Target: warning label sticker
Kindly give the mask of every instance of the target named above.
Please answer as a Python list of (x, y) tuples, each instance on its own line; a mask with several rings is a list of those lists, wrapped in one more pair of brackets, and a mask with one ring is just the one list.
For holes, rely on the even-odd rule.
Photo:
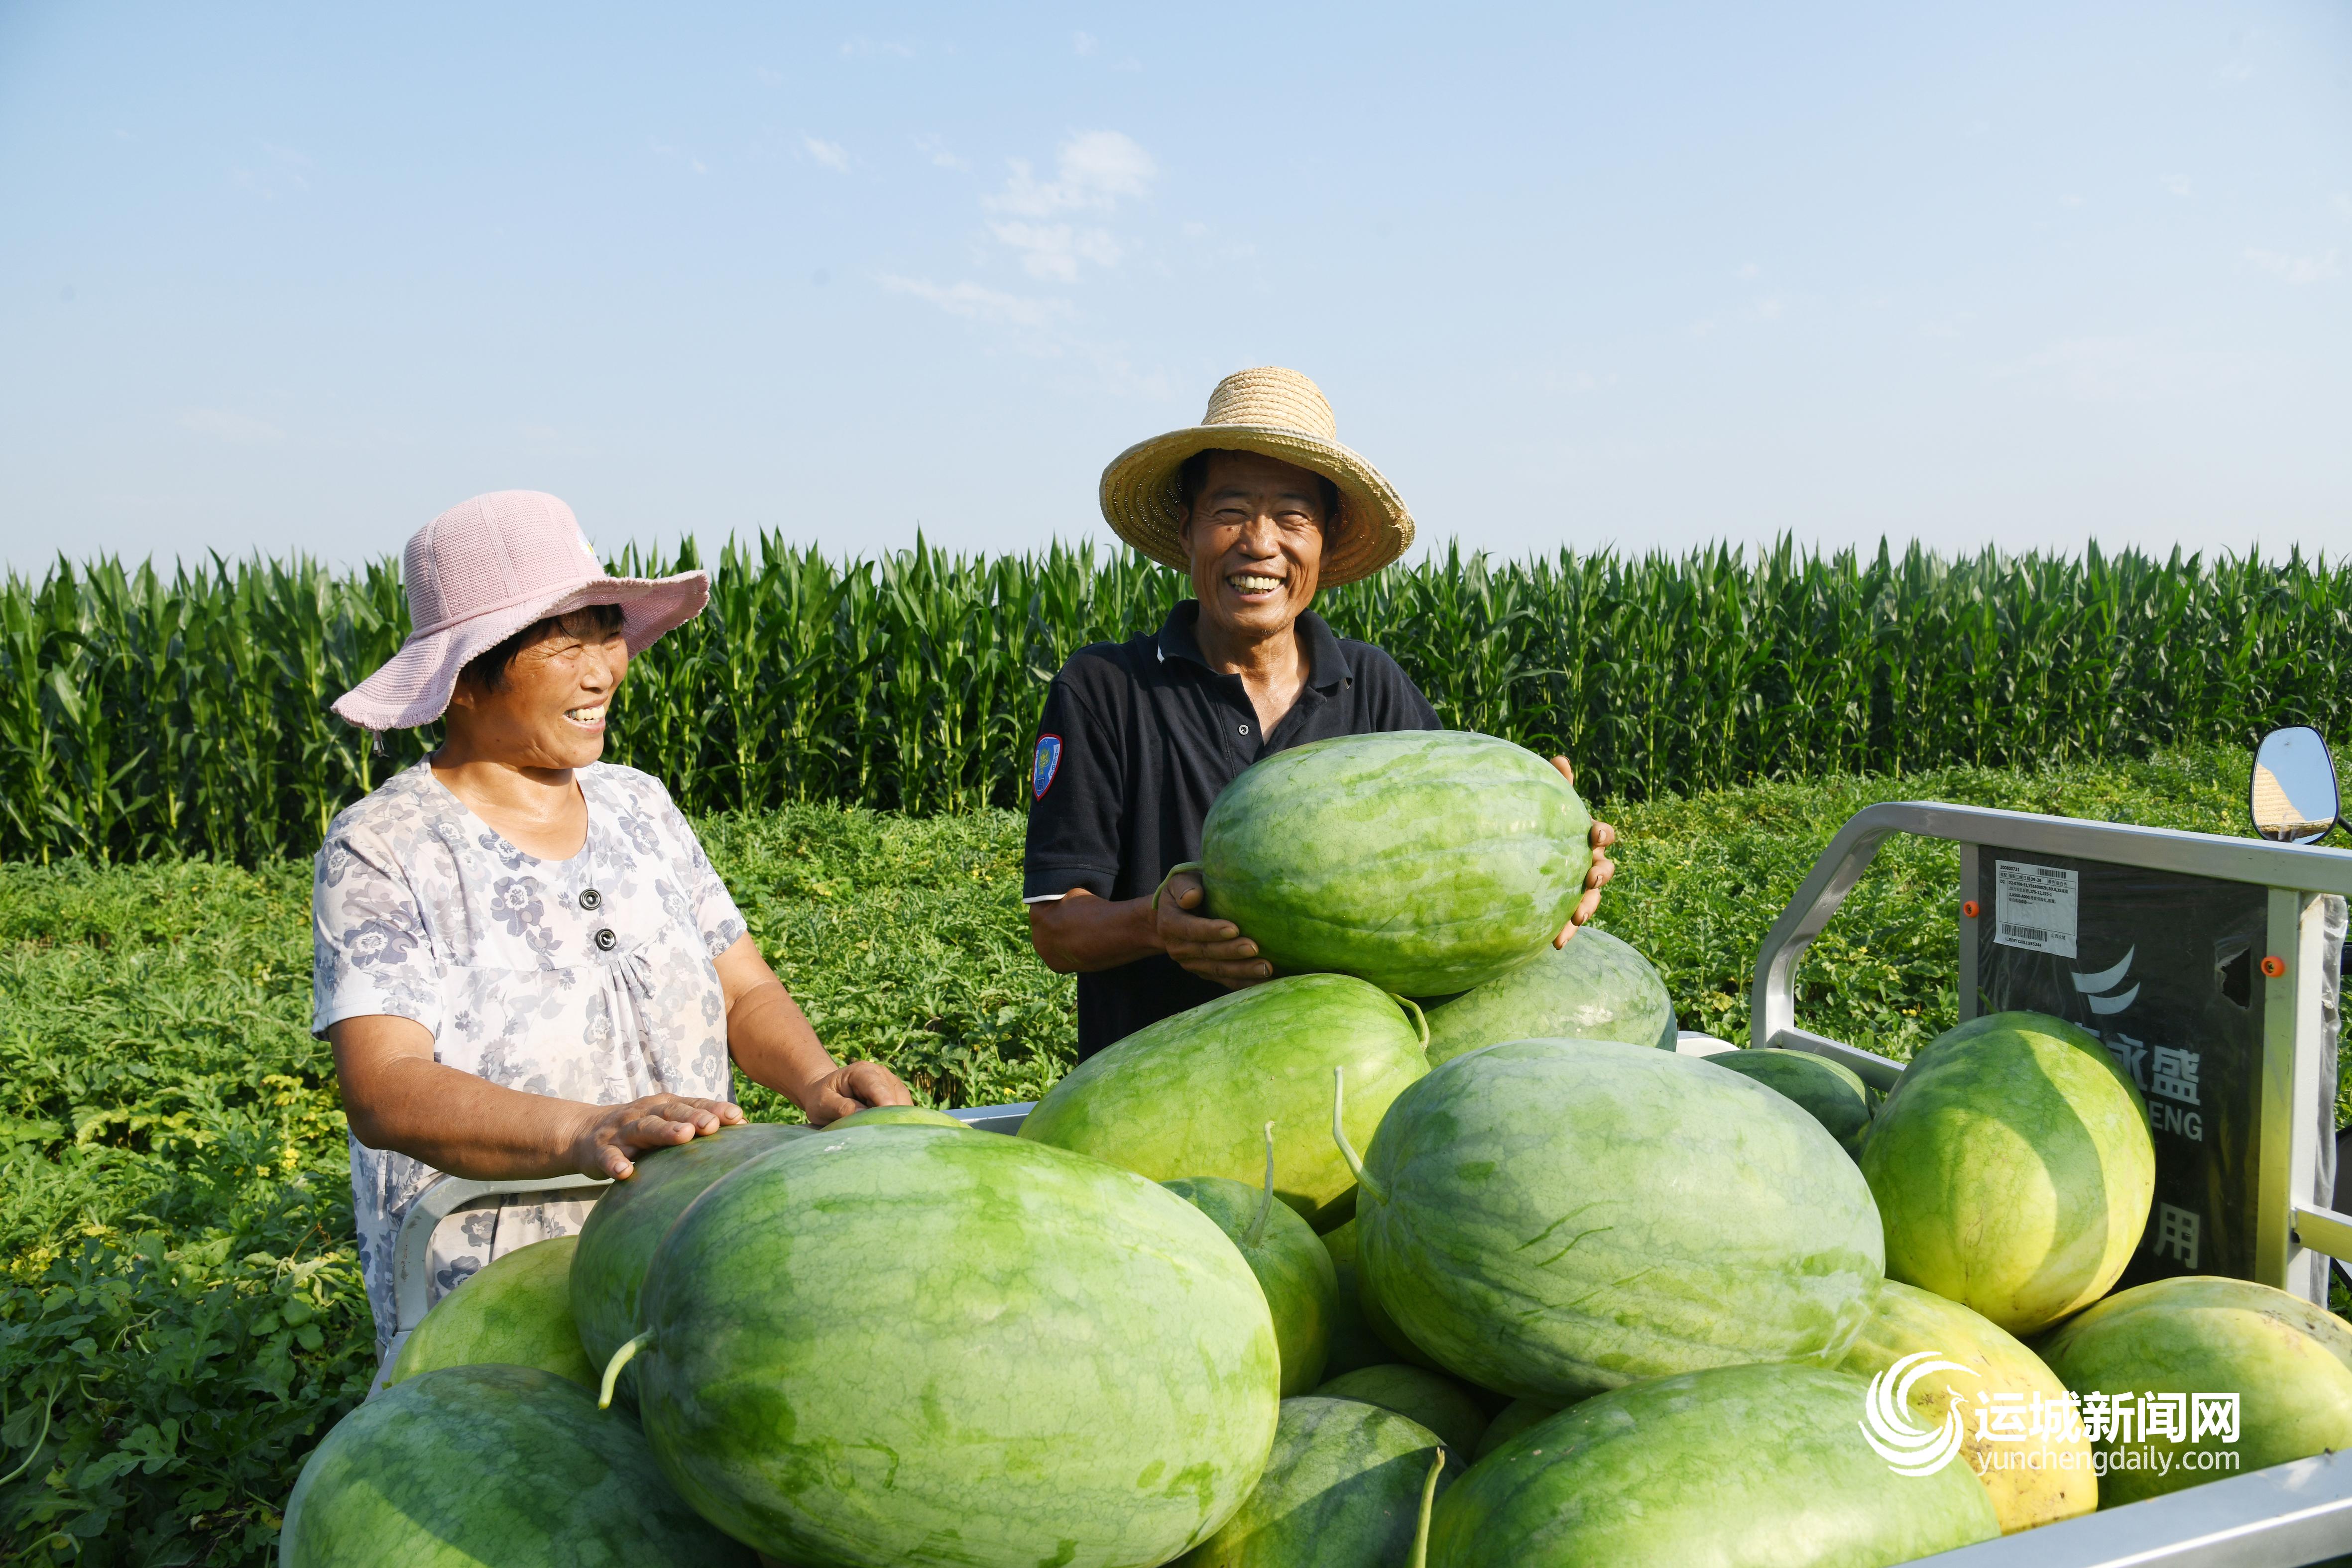
[(1994, 942), (1996, 944), (2075, 959), (2080, 874), (2074, 871), (2006, 861), (1996, 861)]

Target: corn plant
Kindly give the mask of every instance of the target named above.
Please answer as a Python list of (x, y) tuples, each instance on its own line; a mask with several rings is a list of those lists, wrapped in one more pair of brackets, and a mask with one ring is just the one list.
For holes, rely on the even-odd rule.
[[(1759, 551), (1715, 547), (1680, 556), (1560, 553), (1504, 563), (1451, 548), (1324, 596), (1318, 607), (1341, 632), (1386, 647), (1423, 687), (1444, 721), (1570, 756), (1595, 800), (1642, 800), (1774, 779), (2140, 758), (2165, 745), (2243, 744), (2276, 722), (2343, 727), (2352, 665), (2352, 570), (2308, 559), (2114, 553), (1937, 556), (1923, 549), (1808, 552), (1785, 540)], [(339, 574), (312, 560), (212, 559), (196, 566), (60, 561), (40, 577), (0, 580), (0, 858), (114, 862), (168, 851), (251, 863), (312, 850), (335, 812), (430, 749), (432, 729), (376, 737), (342, 726), (326, 705), (397, 649), (408, 625), (396, 569), (389, 561)], [(1029, 743), (1047, 681), (1076, 648), (1155, 628), (1187, 588), (1179, 576), (1127, 553), (1055, 544), (1034, 554), (967, 558), (926, 545), (872, 559), (840, 560), (765, 532), (716, 552), (710, 608), (638, 658), (615, 706), (610, 758), (650, 770), (693, 812), (838, 801), (925, 814), (1020, 804)], [(672, 555), (625, 549), (613, 570), (636, 575), (690, 570), (705, 559), (691, 539)]]

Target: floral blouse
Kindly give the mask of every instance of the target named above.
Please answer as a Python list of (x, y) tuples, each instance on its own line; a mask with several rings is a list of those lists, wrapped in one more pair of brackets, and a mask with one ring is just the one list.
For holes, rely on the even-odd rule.
[[(688, 825), (656, 779), (628, 768), (598, 764), (577, 772), (590, 822), (583, 850), (567, 862), (546, 862), (523, 852), (473, 813), (421, 761), (336, 817), (317, 856), (314, 884), (314, 1033), (351, 1017), (386, 1013), (414, 1019), (434, 1033), (436, 1061), (519, 1091), (605, 1105), (656, 1092), (727, 1099), (732, 1088), (721, 987), (712, 962), (745, 933), (744, 922)], [(369, 1148), (352, 1138), (350, 1151), (360, 1256), (382, 1355), (395, 1331), (393, 1249), (406, 1209), (441, 1173), (404, 1155)], [(532, 1241), (577, 1232), (593, 1202), (593, 1194), (545, 1203), (486, 1197), (454, 1212), (436, 1227), (430, 1255), (433, 1300), (499, 1256)]]

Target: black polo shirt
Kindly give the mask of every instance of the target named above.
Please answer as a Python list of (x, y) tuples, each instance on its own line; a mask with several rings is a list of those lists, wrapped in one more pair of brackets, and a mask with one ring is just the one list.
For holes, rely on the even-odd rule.
[[(1226, 784), (1261, 757), (1313, 741), (1355, 734), (1442, 727), (1431, 704), (1391, 658), (1375, 646), (1337, 637), (1319, 616), (1303, 612), (1295, 624), (1310, 673), (1291, 711), (1265, 737), (1241, 677), (1211, 670), (1195, 640), (1199, 603), (1178, 603), (1160, 632), (1078, 650), (1051, 684), (1033, 757), (1024, 896), (1032, 903), (1078, 888), (1114, 901), (1149, 896), (1173, 865), (1198, 858), (1204, 815)], [(1078, 976), (1078, 1042), (1081, 1060), (1152, 1022), (1224, 994), (1224, 989), (1156, 955), (1114, 969)]]

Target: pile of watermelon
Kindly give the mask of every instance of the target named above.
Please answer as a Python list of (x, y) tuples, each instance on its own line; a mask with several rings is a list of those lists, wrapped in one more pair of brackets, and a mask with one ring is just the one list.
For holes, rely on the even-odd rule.
[[(1553, 947), (1589, 869), (1585, 807), (1544, 761), (1501, 740), (1447, 733), (1337, 739), (1276, 756), (1236, 779), (1210, 815), (1202, 860), (1210, 903), (1257, 939), (1282, 976), (1155, 1025), (1082, 1064), (1007, 1138), (928, 1111), (868, 1112), (822, 1129), (743, 1126), (655, 1155), (604, 1196), (582, 1235), (508, 1254), (442, 1301), (409, 1341), (385, 1391), (341, 1422), (310, 1458), (286, 1511), (285, 1565), (607, 1563), (1381, 1568), (1602, 1563), (1894, 1564), (2228, 1473), (2138, 1463), (2059, 1416), (2095, 1396), (2235, 1390), (2242, 1470), (2352, 1444), (2352, 1331), (2285, 1292), (2228, 1279), (2170, 1279), (2110, 1295), (2147, 1221), (2154, 1158), (2140, 1096), (2093, 1036), (2032, 1013), (1980, 1018), (1929, 1045), (1883, 1103), (1841, 1067), (1795, 1052), (1682, 1056), (1664, 984), (1632, 947), (1591, 928)], [(2138, 1446), (2177, 1461), (2223, 1438), (2188, 1431)]]

